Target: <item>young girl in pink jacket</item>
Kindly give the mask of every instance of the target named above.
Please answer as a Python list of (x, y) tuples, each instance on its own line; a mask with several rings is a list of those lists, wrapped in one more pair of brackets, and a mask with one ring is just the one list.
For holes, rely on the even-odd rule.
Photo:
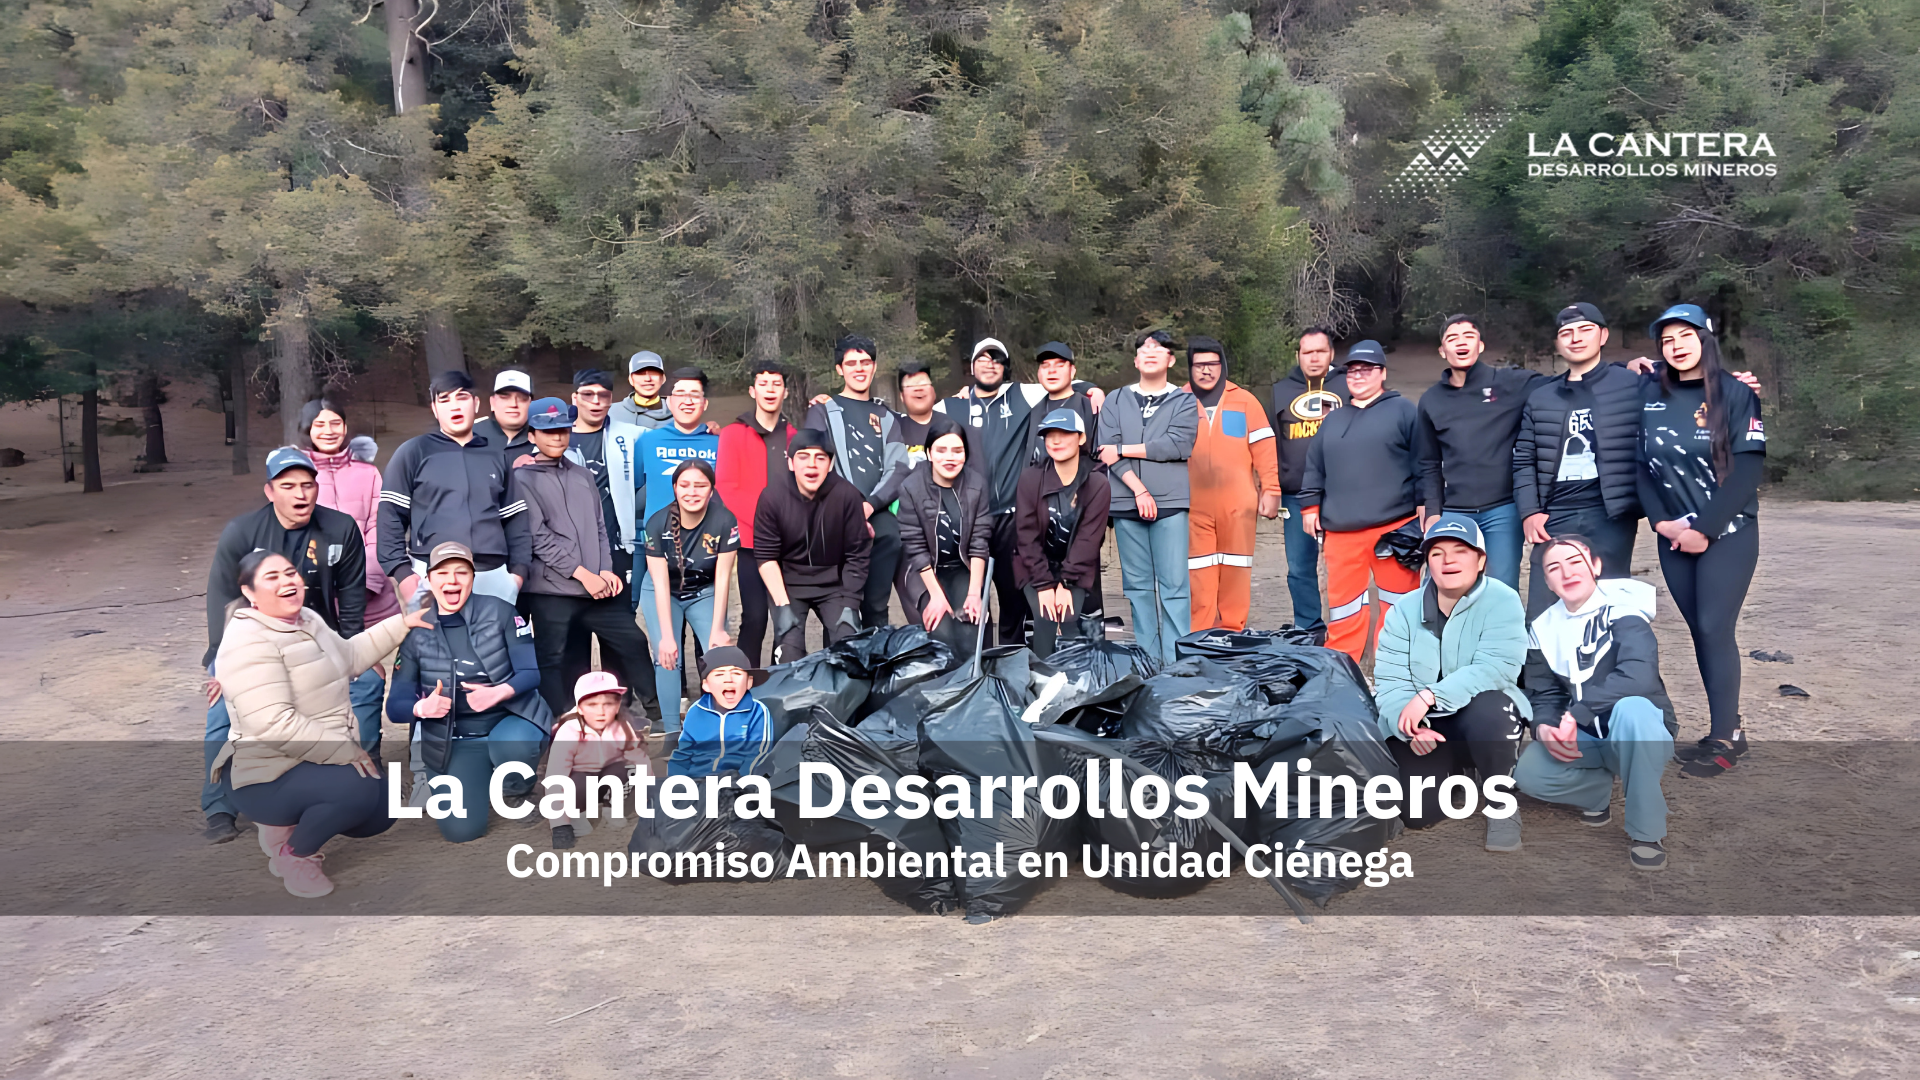
[[(610, 777), (625, 785), (631, 776), (651, 775), (650, 764), (623, 701), (627, 690), (610, 671), (589, 671), (575, 683), (575, 708), (558, 719), (548, 758), (546, 778), (570, 776), (575, 792), (577, 808), (585, 808), (590, 795), (590, 782), (597, 777)], [(578, 836), (592, 831), (587, 819), (572, 812), (552, 819), (552, 848), (572, 849)]]
[[(370, 437), (349, 438), (344, 411), (332, 401), (323, 398), (307, 402), (301, 413), (301, 430), (310, 456), (316, 465), (320, 505), (345, 513), (354, 519), (362, 533), (365, 549), (366, 620), (369, 626), (401, 612), (394, 586), (378, 564), (375, 533), (376, 507), (383, 476), (373, 463), (378, 447)], [(375, 664), (352, 681), (351, 695), (362, 747), (378, 761), (382, 739), (382, 705), (385, 695), (387, 674), (383, 664)]]
[(379, 449), (371, 436), (348, 437), (348, 425), (340, 406), (325, 398), (307, 402), (301, 413), (301, 430), (305, 435), (310, 455), (318, 467), (319, 504), (350, 515), (359, 526), (366, 548), (366, 618), (371, 623), (398, 613), (399, 605), (392, 582), (383, 574), (376, 557), (376, 508), (382, 481), (380, 470), (372, 463)]

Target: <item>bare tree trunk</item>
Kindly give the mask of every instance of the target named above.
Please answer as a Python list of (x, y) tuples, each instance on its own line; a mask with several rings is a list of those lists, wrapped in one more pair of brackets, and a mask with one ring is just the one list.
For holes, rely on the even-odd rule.
[(778, 299), (777, 291), (772, 283), (762, 282), (754, 286), (755, 324), (755, 335), (750, 357), (753, 362), (778, 361), (780, 357), (780, 337)]
[(452, 324), (450, 314), (436, 309), (425, 317), (423, 344), (429, 379), (440, 372), (451, 370), (466, 371), (467, 367), (462, 340), (458, 331)]
[[(391, 75), (394, 87), (394, 113), (403, 116), (427, 103), (427, 55), (423, 38), (416, 30), (420, 13), (419, 0), (384, 0)], [(450, 313), (436, 308), (424, 316), (423, 347), (429, 378), (443, 370), (467, 371), (463, 343)], [(424, 210), (428, 198), (425, 171), (419, 161), (408, 161), (404, 198), (410, 212), (417, 214)]]
[(233, 409), (229, 417), (231, 438), (233, 475), (246, 475), (250, 470), (248, 440), (248, 424), (251, 407), (251, 396), (248, 389), (248, 377), (249, 359), (246, 351), (237, 350), (229, 356), (227, 376)]
[(285, 289), (272, 331), (274, 372), (279, 391), (283, 445), (296, 443), (298, 436), (298, 418), (302, 407), (313, 395), (312, 380), (311, 347), (305, 302)]
[(917, 261), (910, 255), (901, 258), (896, 268), (896, 279), (900, 294), (900, 298), (889, 318), (893, 333), (898, 340), (911, 342), (917, 339), (919, 330), (917, 307)]
[(104, 491), (101, 468), (99, 446), (99, 395), (97, 366), (90, 362), (87, 366), (88, 384), (82, 399), (81, 433), (83, 472), (83, 493), (96, 493)]
[(168, 463), (161, 406), (162, 400), (161, 380), (157, 371), (149, 370), (142, 380), (141, 394), (146, 432), (146, 444), (145, 461), (148, 468)]
[(412, 109), (426, 104), (426, 58), (424, 42), (415, 31), (415, 23), (419, 13), (419, 0), (384, 0), (391, 72), (394, 86), (394, 107), (396, 115), (404, 115)]

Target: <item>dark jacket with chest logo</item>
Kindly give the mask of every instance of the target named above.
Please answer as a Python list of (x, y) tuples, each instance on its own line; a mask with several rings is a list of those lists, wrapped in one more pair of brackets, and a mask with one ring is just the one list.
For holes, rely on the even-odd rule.
[(1287, 495), (1299, 494), (1304, 479), (1309, 442), (1319, 429), (1324, 418), (1351, 398), (1342, 371), (1335, 368), (1319, 379), (1310, 379), (1296, 365), (1287, 377), (1274, 384), (1271, 397), (1273, 424), (1276, 439), (1281, 489)]
[(1420, 445), (1419, 470), (1422, 503), (1431, 514), (1446, 509), (1477, 512), (1513, 501), (1513, 451), (1524, 409), (1532, 389), (1552, 377), (1523, 369), (1495, 368), (1481, 361), (1468, 370), (1463, 386), (1455, 387), (1444, 377), (1421, 396), (1418, 406)]
[[(1604, 362), (1587, 373), (1581, 381), (1593, 400), (1592, 435), (1597, 468), (1606, 514), (1613, 519), (1640, 517), (1637, 488), (1640, 429), (1643, 400), (1643, 377), (1620, 365)], [(1544, 512), (1555, 483), (1566, 438), (1566, 426), (1574, 398), (1566, 373), (1537, 384), (1527, 397), (1514, 447), (1512, 462), (1514, 500), (1522, 518)]]

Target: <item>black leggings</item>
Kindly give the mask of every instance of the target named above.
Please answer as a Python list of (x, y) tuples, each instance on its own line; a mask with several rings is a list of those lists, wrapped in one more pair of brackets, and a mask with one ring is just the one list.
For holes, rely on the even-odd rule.
[(1436, 783), (1422, 792), (1419, 815), (1402, 812), (1408, 828), (1427, 828), (1445, 818), (1439, 805), (1438, 784), (1448, 776), (1475, 768), (1483, 780), (1496, 775), (1510, 775), (1518, 760), (1525, 721), (1512, 699), (1502, 690), (1489, 690), (1477, 695), (1455, 714), (1429, 719), (1429, 726), (1445, 738), (1426, 755), (1415, 754), (1407, 740), (1397, 737), (1386, 740), (1407, 783), (1407, 807), (1410, 811), (1412, 782), (1415, 777), (1432, 777)]
[(1689, 628), (1710, 711), (1712, 739), (1728, 739), (1740, 726), (1741, 658), (1736, 637), (1736, 625), (1757, 564), (1759, 545), (1757, 522), (1751, 522), (1733, 534), (1711, 541), (1706, 551), (1698, 556), (1676, 551), (1663, 538), (1657, 548), (1667, 588)]
[[(736, 567), (741, 609), (740, 632), (736, 643), (756, 668), (760, 666), (768, 627), (770, 598), (752, 550), (744, 547), (739, 550)], [(716, 597), (716, 603), (724, 603), (724, 599)]]
[(336, 834), (362, 839), (385, 832), (394, 822), (386, 813), (386, 789), (382, 781), (365, 777), (350, 765), (326, 765), (302, 761), (273, 781), (233, 788), (232, 799), (243, 815), (260, 825), (295, 826), (289, 842), (294, 856), (309, 857)]

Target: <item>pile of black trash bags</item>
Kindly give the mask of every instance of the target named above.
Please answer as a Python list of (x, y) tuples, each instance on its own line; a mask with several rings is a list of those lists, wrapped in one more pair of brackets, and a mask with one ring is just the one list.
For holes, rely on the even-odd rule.
[[(885, 895), (924, 913), (964, 912), (973, 921), (1015, 913), (1049, 882), (1012, 871), (1022, 852), (1064, 852), (1076, 862), (1084, 845), (1122, 850), (1216, 851), (1233, 837), (1274, 848), (1370, 852), (1400, 833), (1399, 819), (1275, 817), (1269, 808), (1241, 819), (1233, 817), (1233, 763), (1246, 762), (1263, 778), (1274, 761), (1290, 762), (1288, 791), (1297, 792), (1298, 760), (1311, 760), (1313, 776), (1350, 776), (1362, 789), (1372, 776), (1395, 774), (1394, 760), (1377, 738), (1376, 709), (1353, 660), (1294, 631), (1203, 631), (1179, 640), (1176, 663), (1165, 667), (1134, 644), (1089, 639), (1064, 646), (1043, 661), (1023, 646), (1005, 646), (962, 657), (918, 627), (882, 627), (775, 668), (755, 693), (771, 713), (779, 743), (764, 770), (774, 789), (776, 818), (642, 818), (629, 847), (635, 852), (768, 852), (775, 859), (772, 880), (785, 879), (795, 842), (816, 852), (895, 846), (897, 851), (988, 850), (1004, 843), (1008, 877), (877, 878)], [(849, 782), (872, 773), (892, 787), (901, 776), (919, 773), (933, 783), (946, 776), (1067, 776), (1084, 785), (1088, 759), (1122, 759), (1128, 782), (1146, 769), (1173, 783), (1184, 775), (1204, 776), (1213, 814), (1201, 819), (1093, 816), (1049, 817), (1029, 798), (1023, 817), (1011, 817), (1007, 790), (994, 789), (991, 816), (899, 818), (863, 819), (846, 806), (833, 818), (800, 818), (800, 763), (832, 762)], [(1207, 878), (1115, 877), (1111, 872), (1098, 880), (1123, 893), (1161, 899), (1205, 888)], [(1290, 879), (1292, 891), (1321, 906), (1355, 881), (1338, 877)]]

